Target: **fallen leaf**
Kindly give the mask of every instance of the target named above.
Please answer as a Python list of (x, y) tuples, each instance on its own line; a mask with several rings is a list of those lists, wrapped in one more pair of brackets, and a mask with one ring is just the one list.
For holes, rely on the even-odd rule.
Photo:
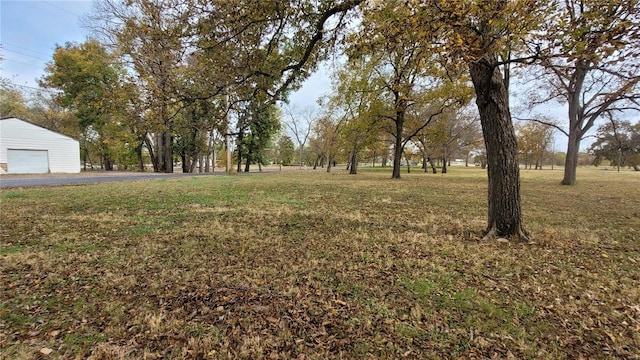
[(39, 352), (45, 355), (48, 355), (53, 352), (53, 350), (49, 348), (41, 348)]

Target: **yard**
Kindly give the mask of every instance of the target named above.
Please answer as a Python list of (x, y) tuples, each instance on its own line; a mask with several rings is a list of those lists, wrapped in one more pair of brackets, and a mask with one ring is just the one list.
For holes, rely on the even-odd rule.
[(486, 221), (486, 172), (478, 168), (454, 167), (446, 174), (403, 173), (401, 180), (391, 180), (389, 171), (364, 171), (354, 176), (343, 172), (305, 171), (271, 174), (165, 179), (91, 185), (0, 190), (0, 358), (146, 358), (260, 359), (394, 358), (516, 358), (520, 359), (637, 358), (640, 354), (640, 173), (579, 169), (577, 187), (561, 186), (562, 170), (521, 171), (524, 222), (533, 239), (530, 244), (480, 240)]

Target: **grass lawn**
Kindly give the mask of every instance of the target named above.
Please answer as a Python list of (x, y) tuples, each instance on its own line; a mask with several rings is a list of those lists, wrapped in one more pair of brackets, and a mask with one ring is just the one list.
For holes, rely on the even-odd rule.
[(452, 167), (449, 174), (402, 173), (402, 180), (391, 180), (389, 172), (364, 170), (352, 177), (340, 169), (328, 174), (321, 170), (258, 175), (202, 177), (75, 186), (0, 190), (0, 358), (56, 358), (129, 359), (238, 358), (257, 359), (398, 358), (637, 359), (640, 354), (640, 173), (579, 169), (577, 187), (560, 186), (561, 170), (522, 171), (522, 193), (525, 226), (534, 239), (531, 244), (479, 241), (486, 222), (486, 173), (480, 169)]

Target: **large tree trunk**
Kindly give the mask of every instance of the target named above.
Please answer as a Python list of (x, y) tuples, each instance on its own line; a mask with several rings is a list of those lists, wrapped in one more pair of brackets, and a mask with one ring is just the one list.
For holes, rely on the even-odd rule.
[[(209, 131), (209, 135), (207, 143), (207, 148), (205, 158), (205, 167), (204, 171), (207, 173), (211, 171), (212, 173), (213, 171), (214, 170), (210, 170), (211, 164), (211, 158), (212, 152), (215, 156), (215, 147), (214, 134), (214, 130)], [(215, 169), (215, 161), (214, 159), (213, 165), (213, 169)]]
[(182, 172), (184, 173), (188, 173), (189, 171), (190, 166), (189, 165), (189, 161), (187, 156), (185, 152), (183, 150), (180, 154), (180, 156), (182, 163)]
[(576, 181), (576, 174), (578, 162), (579, 150), (581, 140), (580, 137), (579, 131), (570, 131), (568, 139), (567, 151), (566, 155), (564, 171), (564, 176), (561, 185), (575, 185)]
[(113, 164), (108, 156), (104, 156), (103, 158), (104, 170), (109, 171), (113, 171)]
[(476, 95), (476, 103), (478, 107), (486, 149), (488, 168), (488, 222), (484, 239), (496, 236), (503, 237), (517, 237), (524, 241), (528, 239), (522, 223), (518, 155), (517, 143), (508, 105), (508, 96), (501, 73), (494, 58), (488, 59), (484, 58), (468, 64)]
[[(194, 153), (190, 158), (190, 162), (189, 173), (195, 173), (195, 169), (197, 164), (199, 163), (201, 164), (202, 163), (199, 158), (200, 156), (200, 154), (198, 153)], [(201, 167), (200, 165), (199, 168), (199, 172), (202, 172)]]
[(145, 166), (142, 152), (143, 144), (141, 141), (140, 143), (137, 147), (136, 145), (135, 151), (137, 159), (138, 169), (139, 172), (144, 172), (145, 170)]
[(159, 163), (158, 158), (155, 154), (154, 148), (152, 143), (148, 136), (145, 136), (144, 142), (148, 152), (150, 156), (153, 167), (153, 172), (158, 173), (159, 171)]
[(578, 162), (578, 156), (581, 139), (587, 129), (583, 129), (584, 119), (584, 109), (581, 105), (581, 99), (582, 91), (585, 79), (588, 72), (588, 65), (583, 58), (577, 62), (575, 71), (571, 77), (571, 85), (568, 95), (568, 107), (569, 129), (568, 141), (565, 162), (564, 176), (561, 185), (575, 185), (576, 181), (576, 173)]
[(242, 151), (243, 133), (244, 129), (240, 129), (238, 134), (237, 141), (237, 167), (236, 172), (239, 173), (241, 172), (241, 165), (243, 156)]
[[(448, 158), (448, 150), (446, 146), (443, 149), (443, 165), (441, 171), (442, 175), (443, 174), (447, 173), (447, 168), (448, 164), (450, 167), (450, 161)], [(449, 165), (448, 163), (449, 161)]]
[(396, 129), (394, 149), (393, 166), (392, 179), (400, 179), (401, 161), (403, 151), (402, 142), (402, 136), (404, 117), (404, 113), (398, 112), (395, 124), (396, 124)]
[(354, 149), (351, 154), (350, 161), (350, 174), (357, 174), (358, 155), (356, 150)]
[(162, 133), (163, 145), (163, 150), (161, 154), (163, 160), (162, 161), (163, 167), (162, 172), (167, 173), (173, 173), (173, 161), (172, 150), (171, 131), (167, 130)]
[(164, 146), (164, 138), (161, 132), (155, 134), (155, 152), (157, 159), (158, 167), (158, 171), (156, 172), (164, 172), (165, 167), (164, 162), (163, 152)]

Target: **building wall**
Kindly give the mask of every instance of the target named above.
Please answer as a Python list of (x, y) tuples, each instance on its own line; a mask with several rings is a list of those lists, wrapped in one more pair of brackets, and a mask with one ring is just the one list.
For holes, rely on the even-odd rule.
[(78, 141), (66, 136), (16, 118), (0, 119), (0, 167), (7, 171), (7, 149), (32, 150), (47, 150), (49, 159), (49, 171), (53, 173), (76, 173), (80, 172), (80, 153)]

